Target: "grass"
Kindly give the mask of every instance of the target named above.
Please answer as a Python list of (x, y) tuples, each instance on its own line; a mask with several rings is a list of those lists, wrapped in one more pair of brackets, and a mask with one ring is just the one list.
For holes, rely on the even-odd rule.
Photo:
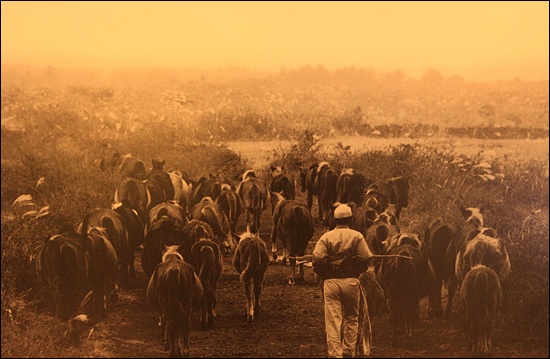
[[(426, 224), (437, 215), (454, 222), (459, 214), (455, 204), (486, 207), (486, 223), (496, 228), (508, 245), (513, 273), (504, 288), (505, 298), (499, 318), (501, 325), (515, 328), (516, 335), (547, 345), (548, 329), (548, 152), (548, 140), (494, 140), (474, 141), (464, 138), (453, 141), (437, 137), (423, 139), (363, 137), (331, 133), (327, 117), (318, 123), (312, 119), (324, 110), (306, 99), (282, 98), (282, 106), (275, 111), (291, 110), (273, 120), (262, 110), (246, 104), (249, 97), (238, 98), (227, 88), (190, 83), (188, 90), (196, 90), (201, 97), (183, 106), (163, 102), (164, 95), (154, 87), (145, 89), (41, 86), (6, 85), (2, 82), (1, 176), (2, 356), (54, 357), (68, 352), (61, 340), (65, 325), (49, 315), (52, 303), (35, 273), (35, 260), (45, 240), (65, 226), (77, 225), (87, 212), (96, 207), (109, 207), (116, 187), (121, 179), (114, 174), (100, 172), (96, 164), (104, 144), (108, 143), (143, 160), (148, 168), (153, 158), (166, 160), (165, 169), (185, 170), (193, 178), (217, 173), (222, 178), (236, 181), (245, 170), (254, 167), (265, 175), (271, 164), (284, 164), (289, 171), (295, 171), (299, 165), (325, 160), (338, 167), (353, 167), (375, 181), (399, 175), (411, 175), (411, 202), (402, 216), (404, 230), (422, 233)], [(220, 90), (222, 95), (234, 100), (224, 121), (233, 122), (231, 136), (239, 140), (281, 137), (277, 142), (248, 142), (256, 156), (247, 163), (236, 147), (234, 151), (223, 145), (223, 129), (211, 134), (198, 126), (202, 121), (216, 121), (216, 107)], [(33, 204), (27, 207), (14, 205), (15, 199), (24, 194), (31, 194)], [(38, 211), (48, 206), (48, 215), (23, 215), (32, 210)], [(346, 113), (338, 118), (339, 126), (346, 127)], [(475, 167), (483, 161), (489, 162), (491, 168)], [(239, 118), (246, 118), (245, 127), (239, 127)], [(482, 157), (490, 150), (495, 152), (489, 159)], [(266, 124), (266, 120), (277, 129), (273, 131)], [(336, 118), (337, 110), (328, 111)]]

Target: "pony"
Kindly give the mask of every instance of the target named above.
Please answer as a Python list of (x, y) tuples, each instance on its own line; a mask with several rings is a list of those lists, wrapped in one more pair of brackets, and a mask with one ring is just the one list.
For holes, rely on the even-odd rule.
[(88, 231), (93, 227), (104, 228), (106, 238), (110, 241), (116, 252), (118, 267), (118, 275), (120, 279), (118, 282), (124, 286), (127, 286), (130, 272), (130, 267), (133, 267), (133, 249), (129, 246), (128, 232), (124, 225), (122, 216), (118, 213), (111, 209), (101, 208), (96, 208), (86, 214), (79, 227), (77, 232), (81, 234), (83, 241), (88, 235)]
[(260, 220), (261, 214), (267, 207), (270, 199), (270, 195), (266, 185), (261, 179), (257, 178), (253, 170), (248, 170), (243, 175), (243, 179), (238, 186), (237, 191), (243, 205), (243, 210), (246, 216), (246, 225), (250, 228), (253, 233), (258, 233), (260, 228)]
[[(484, 227), (484, 211), (483, 207), (472, 207), (466, 208), (459, 206), (460, 212), (462, 216), (462, 222), (457, 225), (450, 225), (448, 232), (453, 233), (444, 253), (444, 270), (442, 273), (443, 280), (449, 284), (447, 285), (448, 295), (447, 306), (445, 314), (447, 318), (450, 318), (452, 311), (452, 304), (455, 292), (459, 286), (459, 282), (455, 271), (458, 254), (461, 250), (463, 245), (472, 232)], [(442, 250), (432, 254), (432, 258), (441, 255)]]
[(166, 246), (170, 246), (174, 245), (179, 246), (183, 241), (182, 229), (188, 221), (183, 214), (183, 209), (177, 203), (165, 202), (151, 210), (151, 218), (145, 229), (145, 236), (141, 262), (143, 270), (147, 277), (150, 277), (158, 264), (162, 259), (162, 254)]
[(174, 195), (173, 199), (179, 203), (187, 214), (190, 211), (192, 203), (192, 186), (188, 182), (184, 180), (182, 173), (179, 171), (176, 170), (168, 172), (174, 189)]
[(390, 204), (394, 204), (396, 209), (396, 216), (398, 220), (402, 209), (408, 207), (409, 195), (409, 190), (410, 186), (409, 181), (409, 177), (404, 176), (400, 176), (391, 178), (379, 184), (379, 187), (382, 194), (386, 195), (387, 198)]
[(295, 257), (304, 255), (306, 248), (314, 233), (314, 227), (313, 220), (309, 211), (305, 205), (295, 200), (287, 200), (279, 193), (272, 193), (278, 200), (273, 213), (273, 222), (271, 239), (273, 260), (277, 259), (276, 241), (278, 237), (283, 244), (283, 261), (285, 264), (290, 255), (290, 264), (292, 268), (292, 275), (289, 279), (289, 284), (293, 285), (298, 281), (303, 281), (304, 277), (304, 272), (303, 263), (299, 263), (299, 273), (297, 277), (295, 268), (296, 264)]
[(256, 234), (247, 231), (241, 235), (233, 257), (233, 266), (240, 275), (240, 281), (244, 286), (246, 298), (246, 308), (245, 312), (247, 320), (250, 324), (260, 313), (261, 308), (260, 303), (260, 298), (265, 275), (269, 262), (269, 255), (264, 241)]
[(203, 287), (203, 295), (201, 301), (201, 328), (204, 330), (208, 328), (212, 328), (214, 324), (215, 311), (217, 300), (217, 285), (222, 273), (223, 267), (223, 257), (219, 246), (211, 240), (202, 238), (192, 246), (191, 251), (192, 265), (200, 280)]
[[(407, 345), (410, 344), (410, 339), (414, 333), (414, 329), (419, 319), (419, 300), (428, 295), (431, 304), (433, 302), (434, 286), (435, 277), (427, 256), (417, 236), (400, 233), (392, 239), (393, 244), (388, 251), (388, 254), (398, 256), (387, 258), (383, 261), (377, 274), (377, 278), (382, 287), (389, 302), (390, 322), (392, 329), (392, 345), (397, 347), (399, 334), (404, 331)], [(403, 258), (399, 256), (409, 257), (411, 258)]]
[(136, 279), (136, 276), (134, 264), (134, 253), (144, 242), (144, 224), (136, 210), (132, 209), (130, 204), (127, 200), (123, 200), (121, 203), (113, 204), (112, 207), (116, 213), (120, 215), (124, 226), (126, 229), (128, 237), (129, 257), (129, 266), (128, 270), (129, 278), (133, 280)]
[(126, 178), (134, 178), (140, 180), (145, 179), (146, 171), (144, 163), (140, 160), (134, 157), (129, 153), (122, 157), (120, 164), (114, 172)]
[(226, 253), (230, 253), (234, 250), (235, 246), (229, 222), (221, 207), (209, 197), (204, 197), (199, 203), (194, 206), (191, 212), (191, 218), (205, 222), (209, 224), (214, 234), (214, 240)]
[[(290, 177), (284, 173), (284, 166), (271, 166), (271, 176), (272, 178), (268, 185), (269, 192), (274, 192), (281, 193), (284, 198), (291, 200), (295, 199), (296, 194), (295, 189), (294, 181), (290, 179)], [(272, 202), (272, 214), (274, 210), (275, 206)]]
[(89, 281), (91, 285), (91, 291), (89, 294), (91, 302), (91, 308), (92, 316), (100, 318), (105, 316), (106, 310), (112, 308), (118, 299), (116, 282), (118, 263), (117, 255), (115, 249), (107, 237), (107, 234), (104, 228), (91, 226), (88, 230), (87, 234), (83, 241), (83, 247), (89, 258)]
[(177, 246), (169, 246), (164, 252), (161, 259), (150, 279), (146, 291), (148, 300), (160, 312), (160, 321), (163, 333), (164, 349), (170, 351), (170, 357), (189, 357), (190, 345), (191, 314), (193, 305), (198, 303), (203, 295), (203, 288), (200, 280), (190, 264), (186, 263), (177, 251)]
[(132, 178), (127, 178), (120, 183), (114, 195), (114, 203), (120, 203), (126, 201), (128, 206), (137, 212), (139, 217), (143, 223), (147, 222), (148, 213), (151, 203), (151, 196), (145, 184), (140, 180)]
[(465, 311), (468, 337), (468, 347), (471, 352), (473, 357), (478, 357), (487, 356), (491, 351), (491, 340), (492, 324), (498, 308), (499, 304), (502, 300), (502, 290), (498, 275), (491, 268), (478, 264), (470, 269), (465, 277), (460, 290), (460, 296), (463, 307)]
[(180, 230), (187, 224), (188, 220), (182, 207), (175, 200), (170, 200), (159, 204), (150, 209), (148, 217), (149, 219), (145, 227), (144, 232), (146, 236), (149, 231), (149, 229), (155, 222), (160, 220), (165, 217), (170, 218), (174, 223)]
[(221, 192), (215, 201), (220, 207), (222, 211), (226, 216), (229, 222), (231, 233), (234, 234), (236, 233), (236, 228), (238, 220), (243, 211), (243, 207), (242, 202), (240, 198), (235, 191), (234, 192), (228, 184), (223, 184)]
[(89, 289), (88, 281), (89, 273), (89, 256), (86, 252), (77, 238), (72, 238), (65, 234), (58, 234), (46, 239), (36, 261), (36, 269), (38, 277), (43, 281), (53, 297), (53, 301), (55, 309), (55, 315), (59, 316), (63, 321), (70, 319), (78, 308), (81, 301)]
[(165, 201), (173, 200), (175, 196), (175, 190), (170, 175), (163, 169), (165, 162), (160, 160), (152, 159), (152, 168), (146, 175), (145, 184), (151, 194), (152, 201), (151, 206), (154, 206)]

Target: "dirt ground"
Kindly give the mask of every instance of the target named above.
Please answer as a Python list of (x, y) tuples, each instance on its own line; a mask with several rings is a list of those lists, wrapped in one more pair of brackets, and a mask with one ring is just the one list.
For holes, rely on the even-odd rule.
[[(244, 315), (245, 301), (244, 289), (231, 262), (231, 258), (225, 258), (223, 272), (218, 291), (217, 317), (213, 329), (206, 331), (200, 330), (200, 310), (193, 311), (190, 357), (326, 357), (322, 299), (311, 268), (305, 267), (305, 283), (294, 286), (286, 284), (291, 268), (278, 262), (271, 263), (268, 268), (261, 299), (263, 312), (254, 323), (247, 323)], [(157, 313), (146, 301), (145, 289), (147, 280), (141, 269), (139, 253), (135, 263), (139, 278), (129, 289), (121, 290), (119, 301), (111, 313), (101, 322), (95, 325), (88, 340), (84, 334), (79, 350), (82, 357), (167, 357), (169, 353), (163, 351)], [(413, 345), (408, 348), (402, 346), (392, 349), (388, 313), (382, 313), (373, 318), (373, 357), (464, 357), (469, 355), (466, 346), (466, 333), (463, 328), (463, 316), (458, 299), (451, 320), (437, 319), (427, 321), (427, 299), (421, 302), (420, 321)], [(493, 335), (493, 353), (495, 357), (548, 357), (547, 348), (531, 348), (520, 342), (514, 340), (513, 329), (496, 326)], [(270, 250), (271, 213), (269, 209), (263, 214), (260, 234)], [(316, 221), (316, 230), (312, 242), (316, 241), (326, 229)], [(240, 217), (239, 228), (244, 228), (244, 218)], [(314, 243), (310, 243), (306, 253), (311, 253)], [(318, 215), (314, 208), (314, 219)]]

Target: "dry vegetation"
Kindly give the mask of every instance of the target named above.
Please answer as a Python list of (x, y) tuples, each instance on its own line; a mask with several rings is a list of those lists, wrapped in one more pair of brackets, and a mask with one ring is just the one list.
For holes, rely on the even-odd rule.
[[(69, 73), (55, 69), (2, 69), (2, 159), (2, 214), (2, 356), (81, 356), (77, 349), (64, 347), (63, 334), (65, 326), (50, 315), (50, 299), (35, 274), (35, 260), (44, 240), (66, 225), (76, 225), (92, 207), (110, 207), (114, 190), (121, 178), (99, 171), (97, 161), (106, 142), (149, 163), (152, 158), (166, 159), (166, 169), (186, 170), (192, 178), (214, 172), (234, 181), (252, 164), (265, 172), (271, 164), (284, 164), (293, 174), (299, 164), (325, 160), (338, 167), (353, 167), (374, 181), (403, 174), (412, 176), (410, 207), (403, 212), (403, 229), (422, 234), (428, 221), (439, 215), (453, 222), (459, 214), (456, 205), (485, 206), (487, 223), (496, 228), (508, 245), (513, 274), (504, 287), (504, 300), (496, 324), (505, 337), (548, 354), (549, 303), (548, 168), (548, 83), (513, 82), (484, 84), (432, 76), (410, 81), (401, 73), (379, 74), (369, 71), (350, 69), (330, 73), (321, 68), (307, 68), (260, 79), (230, 80), (220, 84), (206, 78), (190, 79), (180, 72), (114, 73), (104, 78), (93, 74)], [(249, 163), (240, 154), (248, 152), (234, 143), (228, 149), (224, 142), (258, 140), (282, 140), (266, 147), (265, 158), (252, 158)], [(365, 147), (382, 137), (394, 146)], [(22, 194), (32, 195), (32, 201), (13, 203)], [(487, 139), (481, 141), (454, 137), (450, 140), (448, 134)], [(361, 146), (348, 141), (350, 134), (361, 141)], [(256, 155), (262, 153), (255, 143)], [(538, 153), (526, 153), (529, 147)]]

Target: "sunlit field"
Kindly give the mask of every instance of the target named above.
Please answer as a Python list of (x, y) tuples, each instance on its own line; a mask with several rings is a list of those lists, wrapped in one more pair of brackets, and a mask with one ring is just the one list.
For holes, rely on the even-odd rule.
[[(39, 69), (3, 68), (1, 125), (2, 357), (168, 356), (162, 349), (157, 313), (148, 304), (144, 294), (147, 281), (141, 269), (141, 251), (136, 250), (137, 279), (129, 289), (121, 289), (120, 300), (106, 318), (90, 326), (80, 345), (73, 345), (66, 340), (67, 324), (54, 316), (51, 294), (36, 274), (36, 261), (45, 240), (69, 227), (74, 228), (93, 207), (110, 208), (115, 190), (123, 178), (115, 172), (101, 171), (98, 164), (108, 146), (141, 159), (149, 171), (153, 159), (165, 160), (165, 170), (185, 171), (192, 180), (212, 175), (237, 185), (246, 169), (256, 169), (261, 178), (268, 182), (270, 165), (282, 165), (297, 184), (298, 200), (306, 200), (299, 188), (298, 169), (327, 160), (337, 171), (350, 166), (376, 183), (397, 176), (410, 176), (410, 205), (402, 211), (400, 230), (423, 236), (427, 225), (439, 217), (454, 224), (462, 218), (458, 207), (484, 207), (486, 224), (494, 227), (508, 248), (512, 273), (503, 286), (503, 299), (494, 322), (494, 356), (499, 357), (548, 357), (549, 195), (548, 83), (513, 82), (495, 83), (473, 83), (451, 79), (413, 80), (356, 72), (318, 75), (310, 68), (269, 77), (218, 82), (206, 77), (185, 76), (177, 72), (115, 72), (98, 76), (48, 67)], [(251, 326), (243, 319), (244, 293), (230, 259), (226, 257), (220, 292), (219, 321), (211, 332), (200, 331), (198, 312), (194, 316), (191, 356), (204, 357), (324, 357), (325, 353), (320, 292), (308, 267), (305, 285), (288, 286), (289, 267), (273, 263), (269, 266), (265, 287), (265, 315)], [(452, 319), (426, 320), (427, 303), (422, 301), (419, 336), (413, 348), (391, 348), (387, 312), (373, 318), (374, 357), (451, 357), (468, 355), (461, 302), (456, 298)], [(260, 234), (270, 249), (271, 211), (263, 212)], [(312, 244), (326, 231), (314, 204), (315, 231)], [(246, 230), (242, 216), (236, 232)]]
[[(404, 144), (413, 144), (418, 143), (424, 146), (448, 150), (452, 150), (457, 154), (472, 156), (484, 151), (493, 151), (497, 157), (512, 161), (522, 161), (532, 159), (548, 164), (549, 150), (549, 139), (517, 140), (512, 139), (496, 140), (482, 140), (466, 138), (423, 138), (419, 139), (401, 138), (384, 139), (360, 136), (339, 136), (337, 137), (320, 140), (317, 145), (320, 153), (329, 153), (337, 147), (339, 142), (344, 146), (350, 146), (350, 152), (363, 152), (371, 150), (388, 150), (392, 147)], [(261, 167), (265, 162), (273, 160), (273, 150), (288, 149), (291, 145), (291, 141), (271, 140), (273, 141), (231, 141), (226, 143), (229, 148), (246, 158), (251, 167)]]

